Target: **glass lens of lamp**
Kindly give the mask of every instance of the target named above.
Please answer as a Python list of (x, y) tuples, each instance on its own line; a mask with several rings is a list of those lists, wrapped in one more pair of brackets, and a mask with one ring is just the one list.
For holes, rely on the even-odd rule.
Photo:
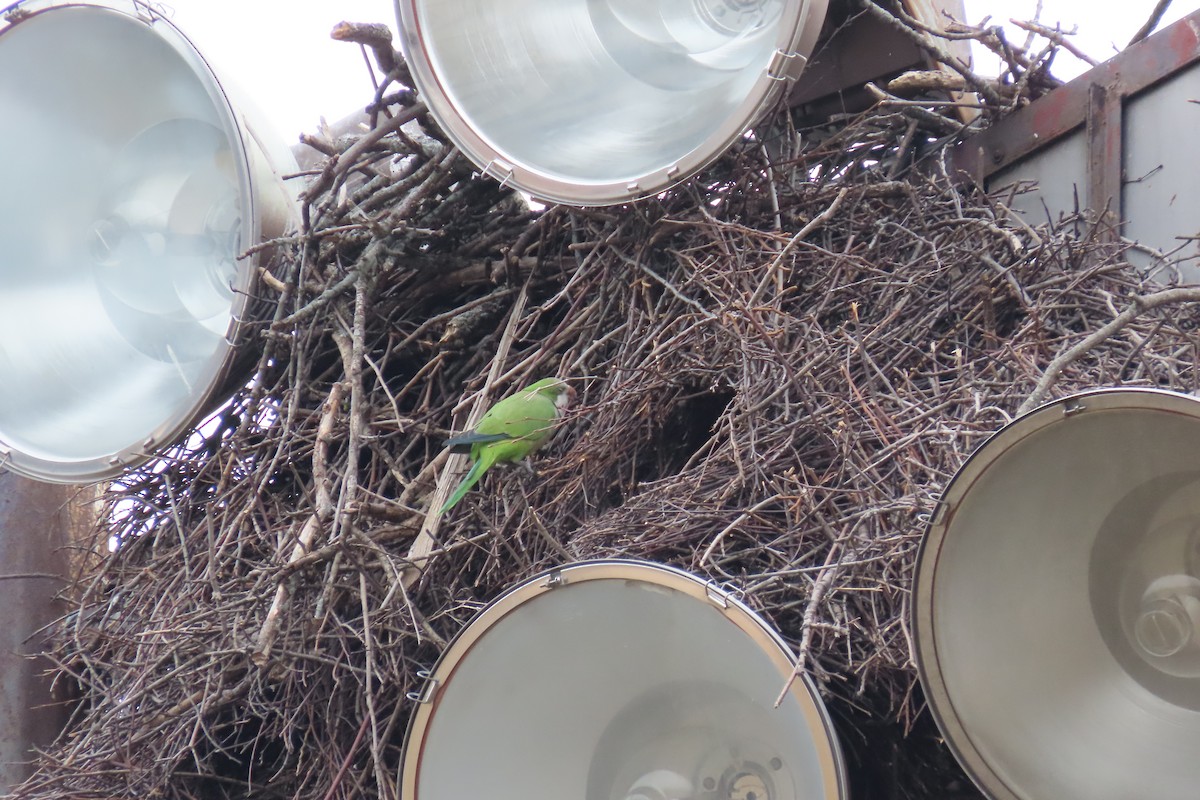
[(951, 745), (980, 785), (996, 798), (1113, 800), (1142, 796), (1173, 800), (1195, 797), (1200, 775), (1200, 649), (1193, 634), (1200, 615), (1196, 529), (1200, 527), (1200, 401), (1159, 391), (1113, 391), (1081, 395), (1078, 410), (1064, 415), (1065, 400), (1017, 420), (982, 447), (945, 492), (946, 509), (930, 529), (920, 560), (916, 590), (918, 658), (929, 700)]
[[(666, 586), (654, 573), (657, 567), (634, 568), (631, 577), (579, 581), (566, 572), (567, 584), (532, 596), (498, 618), (460, 655), (458, 641), (447, 654), (456, 665), (434, 671), (443, 682), (427, 716), (420, 718), (406, 750), (406, 770), (418, 763), (414, 799), (443, 800), (484, 796), (496, 799), (679, 800), (689, 797), (756, 797), (760, 800), (842, 797), (836, 745), (810, 686), (800, 681), (778, 709), (773, 706), (789, 671), (786, 653), (762, 648), (771, 635), (749, 634), (702, 594)], [(664, 570), (672, 584), (682, 579)]]
[(657, 192), (696, 171), (721, 153), (782, 90), (784, 74), (768, 74), (778, 52), (802, 56), (788, 61), (789, 78), (799, 73), (824, 19), (825, 0), (561, 0), (552, 4), (527, 0), (402, 0), (401, 11), (404, 45), (420, 88), (444, 128), (477, 163), (538, 197), (581, 205), (616, 203)]
[(11, 195), (0, 222), (0, 447), (14, 451), (13, 468), (52, 480), (83, 481), (115, 472), (129, 453), (160, 444), (163, 433), (179, 429), (204, 399), (230, 348), (226, 339), (247, 280), (236, 259), (252, 237), (247, 170), (230, 110), (197, 56), (184, 58), (185, 45), (159, 35), (173, 30), (103, 6), (52, 7), (0, 30), (0, 106), (4, 111), (0, 151), (22, 154), (5, 162), (4, 182)]

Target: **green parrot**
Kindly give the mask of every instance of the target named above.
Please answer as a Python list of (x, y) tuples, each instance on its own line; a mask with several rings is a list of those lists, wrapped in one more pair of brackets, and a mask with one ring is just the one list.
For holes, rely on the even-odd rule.
[(446, 441), (446, 446), (457, 451), (469, 450), (473, 463), (468, 473), (438, 513), (443, 514), (457, 504), (491, 466), (501, 462), (516, 462), (530, 455), (548, 440), (555, 424), (572, 401), (576, 391), (559, 378), (547, 378), (538, 381), (510, 396), (499, 401), (484, 413), (474, 430), (454, 437)]

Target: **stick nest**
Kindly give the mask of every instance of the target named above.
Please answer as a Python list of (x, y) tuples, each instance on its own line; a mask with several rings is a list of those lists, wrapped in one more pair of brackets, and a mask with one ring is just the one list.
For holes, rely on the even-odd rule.
[[(833, 711), (858, 796), (927, 797), (969, 792), (924, 710), (911, 653), (908, 593), (924, 522), (949, 478), (983, 439), (1038, 401), (1085, 387), (1131, 384), (1195, 391), (1198, 339), (1192, 291), (1158, 292), (1126, 260), (1128, 246), (1080, 217), (1032, 227), (1009, 214), (1005, 199), (953, 183), (937, 165), (956, 123), (926, 107), (886, 102), (862, 116), (799, 132), (785, 109), (775, 113), (703, 175), (652, 201), (606, 210), (533, 209), (489, 180), (476, 178), (407, 89), (388, 97), (386, 80), (376, 94), (377, 128), (338, 140), (309, 138), (329, 156), (307, 191), (303, 232), (276, 244), (274, 266), (258, 287), (263, 312), (245, 346), (255, 357), (227, 402), (176, 449), (110, 488), (99, 542), (117, 545), (75, 583), (72, 612), (51, 631), (60, 680), (78, 684), (79, 701), (68, 729), (18, 795), (24, 798), (397, 798), (402, 745), (418, 677), (478, 609), (505, 589), (543, 569), (581, 559), (621, 556), (672, 564), (733, 588), (787, 639)], [(461, 473), (441, 442), (494, 400), (550, 374), (573, 380), (581, 399), (528, 471), (496, 469), (443, 520), (429, 513)], [(1035, 90), (1032, 80), (994, 84), (1004, 103), (1019, 105)], [(985, 115), (1003, 111), (981, 94)], [(1028, 76), (1033, 54), (1012, 68)]]

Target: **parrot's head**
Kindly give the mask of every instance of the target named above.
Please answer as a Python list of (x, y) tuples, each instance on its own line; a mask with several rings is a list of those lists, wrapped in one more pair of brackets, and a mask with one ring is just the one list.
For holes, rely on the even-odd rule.
[(575, 389), (562, 379), (556, 378), (546, 378), (536, 382), (529, 387), (529, 391), (535, 392), (551, 399), (561, 417), (562, 412), (574, 402), (576, 395)]

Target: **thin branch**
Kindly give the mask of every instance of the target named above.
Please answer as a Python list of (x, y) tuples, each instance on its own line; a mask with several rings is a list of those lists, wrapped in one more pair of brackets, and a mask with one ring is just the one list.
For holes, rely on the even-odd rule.
[(1149, 36), (1157, 27), (1165, 13), (1171, 5), (1171, 0), (1158, 0), (1154, 8), (1144, 24), (1138, 30), (1129, 41), (1127, 46), (1135, 44)]
[(1066, 367), (1091, 351), (1118, 333), (1142, 314), (1161, 306), (1200, 302), (1200, 287), (1170, 289), (1135, 298), (1130, 303), (1120, 314), (1107, 324), (1096, 330), (1052, 360), (1047, 367), (1031, 393), (1018, 409), (1018, 414), (1024, 414), (1042, 404), (1047, 398), (1049, 392)]

